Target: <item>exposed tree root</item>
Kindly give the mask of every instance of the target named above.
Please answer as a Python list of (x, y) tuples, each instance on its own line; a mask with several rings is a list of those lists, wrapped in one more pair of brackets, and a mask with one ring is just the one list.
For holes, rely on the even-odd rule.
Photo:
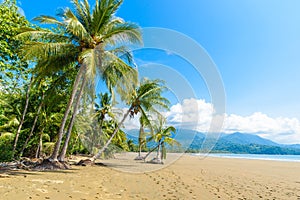
[(162, 160), (161, 159), (153, 158), (152, 160), (148, 161), (147, 162), (147, 163), (156, 164), (164, 164)]
[(70, 169), (70, 167), (68, 163), (67, 162), (51, 161), (48, 159), (44, 159), (41, 163), (37, 165), (32, 168), (34, 170), (40, 170), (42, 171), (47, 170), (63, 170)]
[(85, 159), (81, 160), (75, 165), (80, 166), (90, 166), (95, 164), (92, 160), (88, 159)]
[(142, 160), (146, 159), (142, 156), (137, 156), (137, 157), (133, 159), (135, 160)]

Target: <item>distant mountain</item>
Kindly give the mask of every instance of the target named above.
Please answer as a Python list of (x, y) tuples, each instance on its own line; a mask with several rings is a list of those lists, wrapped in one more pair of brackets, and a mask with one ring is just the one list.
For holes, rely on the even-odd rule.
[(247, 134), (238, 132), (231, 134), (224, 134), (222, 138), (221, 139), (225, 141), (237, 144), (245, 145), (250, 144), (268, 145), (273, 146), (280, 146), (280, 145), (270, 140), (262, 138), (259, 136), (251, 134)]
[(295, 149), (300, 149), (300, 144), (293, 144), (289, 145), (281, 145), (284, 147)]
[[(300, 144), (287, 145), (281, 144), (276, 143), (272, 141), (253, 134), (242, 133), (238, 132), (230, 134), (221, 134), (219, 138), (208, 137), (204, 134), (196, 131), (183, 129), (179, 129), (174, 136), (175, 139), (181, 143), (181, 150), (187, 150), (190, 152), (194, 152), (205, 151), (209, 150), (213, 152), (239, 153), (256, 154), (279, 154), (283, 155), (290, 154), (295, 154), (300, 155)], [(132, 139), (137, 145), (138, 141), (138, 130), (131, 130), (127, 131), (128, 135), (128, 139)], [(151, 146), (155, 144), (153, 142), (148, 145)]]

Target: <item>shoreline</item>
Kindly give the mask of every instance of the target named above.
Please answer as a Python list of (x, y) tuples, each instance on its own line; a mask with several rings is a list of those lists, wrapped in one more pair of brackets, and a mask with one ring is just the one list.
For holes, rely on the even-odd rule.
[[(191, 153), (192, 156), (206, 157), (219, 158), (237, 159), (254, 160), (276, 161), (279, 162), (300, 162), (300, 155), (294, 155), (268, 154), (243, 154), (225, 153), (206, 153), (208, 154), (202, 153)], [(294, 159), (287, 157), (295, 157)]]
[[(294, 162), (282, 162), (259, 160), (236, 159), (205, 157), (204, 159), (200, 159), (194, 156), (186, 154), (178, 158), (179, 155), (168, 154), (166, 165), (159, 165), (137, 162), (132, 159), (137, 155), (134, 153), (127, 153), (125, 154), (117, 154), (115, 159), (103, 160), (99, 160), (108, 166), (105, 167), (96, 165), (84, 167), (80, 166), (72, 166), (72, 170), (48, 172), (24, 171), (15, 171), (8, 175), (8, 177), (0, 178), (0, 193), (4, 199), (8, 200), (23, 199), (121, 199), (142, 199), (146, 200), (157, 199), (181, 199), (185, 200), (196, 199), (206, 200), (223, 199), (277, 199), (282, 200), (291, 199), (296, 200), (300, 199), (300, 163)], [(136, 173), (139, 168), (140, 172)]]

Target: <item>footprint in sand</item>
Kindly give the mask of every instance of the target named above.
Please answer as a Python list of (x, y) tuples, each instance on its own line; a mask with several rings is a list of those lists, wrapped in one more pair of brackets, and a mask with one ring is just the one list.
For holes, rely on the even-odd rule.
[(42, 193), (48, 193), (48, 190), (39, 188), (37, 189), (36, 190)]

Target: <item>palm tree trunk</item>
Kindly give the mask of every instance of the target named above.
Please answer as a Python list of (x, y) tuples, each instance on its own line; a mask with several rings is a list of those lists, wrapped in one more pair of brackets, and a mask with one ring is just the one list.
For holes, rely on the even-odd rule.
[(141, 157), (142, 145), (142, 137), (144, 132), (144, 128), (142, 123), (140, 126), (139, 137), (139, 150), (138, 157)]
[(55, 146), (51, 156), (50, 156), (49, 160), (57, 161), (57, 159), (59, 152), (62, 139), (65, 126), (67, 119), (73, 103), (76, 93), (79, 82), (84, 72), (84, 67), (81, 67), (78, 73), (74, 82), (71, 95), (67, 106), (65, 111), (64, 116), (61, 123), (58, 134), (58, 139), (56, 143), (55, 142)]
[(142, 145), (139, 145), (139, 148), (138, 157), (141, 157)]
[[(96, 132), (92, 134), (91, 147), (91, 151), (92, 155), (94, 154), (93, 150), (96, 145), (100, 145), (99, 144), (98, 140), (96, 143), (97, 132)], [(99, 127), (100, 127), (98, 136), (101, 138), (103, 133), (103, 127), (102, 129), (104, 121), (104, 117), (101, 117), (100, 123)]]
[(160, 159), (159, 154), (160, 156), (160, 152), (161, 142), (159, 141), (157, 153), (156, 160), (158, 161)]
[(27, 145), (33, 134), (33, 132), (35, 128), (40, 112), (44, 102), (43, 103), (44, 99), (44, 94), (43, 92), (41, 99), (41, 101), (38, 108), (34, 121), (33, 125), (31, 129), (31, 131), (24, 144), (20, 154), (20, 158), (22, 156)]
[(45, 128), (45, 125), (41, 131), (39, 140), (39, 144), (36, 152), (35, 158), (40, 158), (41, 157), (41, 153), (43, 148), (42, 144), (43, 146), (43, 132)]
[(155, 147), (146, 154), (143, 159), (145, 160), (151, 153), (159, 147), (159, 145), (158, 145)]
[(84, 87), (85, 87), (86, 80), (86, 76), (84, 76), (79, 93), (77, 97), (73, 112), (70, 123), (69, 124), (64, 145), (58, 158), (58, 160), (63, 162), (64, 161), (67, 150), (69, 143), (69, 142), (71, 135), (72, 130), (75, 120), (79, 106), (81, 97), (82, 97)]
[(32, 76), (29, 84), (28, 87), (26, 94), (26, 98), (25, 105), (22, 116), (21, 115), (21, 120), (16, 133), (13, 149), (12, 156), (13, 159), (14, 157), (14, 156), (16, 149), (18, 140), (22, 127), (23, 124), (25, 119), (25, 116), (27, 112), (29, 101), (29, 96), (31, 88), (33, 82), (33, 78)]
[(100, 157), (103, 152), (108, 146), (111, 142), (112, 140), (115, 136), (124, 122), (125, 120), (126, 119), (133, 108), (132, 105), (128, 110), (123, 117), (123, 118), (117, 126), (112, 135), (110, 138), (102, 148), (102, 149), (99, 150), (97, 154), (92, 157), (92, 160), (93, 162)]

